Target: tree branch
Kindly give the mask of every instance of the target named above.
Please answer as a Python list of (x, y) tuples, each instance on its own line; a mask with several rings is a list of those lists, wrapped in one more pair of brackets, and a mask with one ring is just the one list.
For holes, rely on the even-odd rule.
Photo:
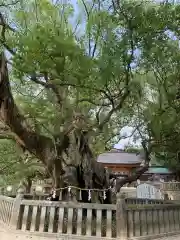
[(18, 0), (11, 3), (5, 4), (0, 4), (0, 7), (7, 7), (15, 5), (18, 3), (20, 3), (20, 0)]
[[(58, 103), (61, 107), (62, 103), (62, 99), (58, 89), (54, 84), (47, 84), (48, 78), (47, 80), (47, 75), (48, 74), (44, 73), (44, 79), (47, 81), (45, 82), (38, 80), (36, 74), (32, 74), (31, 79), (33, 81), (38, 84), (39, 84), (46, 88), (52, 89), (52, 90), (56, 96), (57, 98)], [(14, 32), (16, 31), (8, 25), (5, 21), (3, 16), (0, 12), (0, 26), (1, 24), (3, 28), (2, 29), (1, 35), (2, 39), (0, 39), (0, 43), (13, 55), (15, 55), (15, 51), (13, 50), (6, 44), (5, 31), (8, 29)]]
[(78, 103), (84, 102), (88, 102), (92, 104), (92, 105), (106, 107), (111, 106), (111, 104), (109, 103), (103, 103), (99, 102), (99, 103), (94, 101), (91, 99), (85, 98), (83, 98), (79, 100)]
[(136, 170), (137, 171), (130, 176), (126, 177), (122, 179), (117, 179), (116, 182), (116, 191), (119, 192), (121, 188), (122, 187), (127, 183), (131, 183), (135, 181), (144, 173), (148, 170), (149, 166), (149, 164), (145, 164), (145, 165)]
[[(61, 83), (56, 83), (55, 85), (64, 87), (64, 86), (77, 88), (78, 90), (78, 88), (82, 89), (86, 89), (92, 91), (103, 94), (111, 103), (111, 96), (109, 96), (109, 94), (103, 89), (96, 88), (94, 87), (86, 86), (84, 85), (65, 82), (59, 82)], [(49, 81), (48, 83), (40, 81), (41, 80), (36, 79), (35, 81), (33, 80), (35, 82), (47, 88), (52, 87), (53, 83), (52, 83)]]
[(130, 135), (126, 136), (121, 136), (121, 134), (119, 133), (112, 134), (106, 141), (105, 144), (106, 144), (114, 138), (117, 137), (119, 137), (118, 141), (129, 138), (131, 138), (137, 130), (137, 128), (135, 128)]
[[(84, 0), (81, 0), (83, 4), (87, 17), (88, 22), (89, 21), (90, 13), (88, 10), (88, 8)], [(89, 50), (88, 48), (89, 52), (88, 50), (89, 53), (89, 57), (91, 54), (91, 34), (89, 30), (88, 35), (88, 46)]]
[[(144, 161), (143, 165), (138, 168), (133, 174), (122, 179), (117, 179), (116, 182), (116, 191), (119, 192), (122, 186), (127, 183), (132, 183), (132, 182), (137, 180), (140, 176), (148, 170), (150, 161), (150, 153), (151, 155), (153, 145), (150, 142), (150, 141), (143, 138), (138, 125), (137, 129), (142, 139), (142, 142), (141, 142), (144, 152)], [(112, 174), (111, 178), (113, 176)], [(116, 178), (115, 175), (114, 177)]]
[(104, 119), (99, 125), (98, 127), (101, 132), (103, 128), (103, 127), (110, 119), (114, 112), (115, 112), (121, 109), (125, 101), (129, 95), (130, 93), (129, 88), (131, 72), (131, 64), (133, 60), (134, 56), (134, 50), (133, 33), (133, 28), (131, 23), (131, 19), (128, 19), (126, 15), (123, 13), (124, 16), (126, 20), (128, 25), (130, 46), (131, 52), (130, 56), (128, 56), (128, 53), (126, 53), (128, 57), (126, 61), (124, 56), (124, 60), (125, 66), (124, 65), (125, 71), (125, 83), (124, 94), (123, 94), (119, 103), (119, 104), (115, 106), (117, 107), (113, 107)]
[(100, 106), (98, 110), (95, 115), (97, 123), (98, 126), (100, 122), (100, 115), (101, 111), (103, 108), (103, 106)]
[(48, 166), (50, 165), (53, 158), (53, 153), (52, 148), (53, 150), (53, 144), (51, 139), (45, 136), (37, 134), (36, 132), (32, 131), (30, 127), (27, 123), (25, 118), (20, 113), (14, 101), (11, 91), (9, 80), (7, 65), (7, 62), (4, 53), (1, 53), (0, 58), (0, 118), (3, 123), (8, 126), (13, 133), (17, 135), (17, 136), (20, 140), (21, 144), (25, 146), (29, 152), (30, 152), (35, 155)]
[(12, 50), (5, 42), (0, 39), (0, 42), (4, 47), (5, 48), (13, 55), (15, 55), (15, 51)]
[(46, 81), (47, 82), (44, 82), (40, 80), (39, 81), (36, 75), (37, 74), (32, 74), (31, 79), (30, 77), (31, 81), (32, 81), (46, 88), (47, 89), (51, 89), (54, 93), (56, 95), (57, 101), (60, 106), (62, 106), (62, 99), (58, 89), (59, 88), (55, 87), (57, 86), (51, 83), (49, 85), (48, 80), (46, 74), (44, 77)]
[(15, 54), (14, 50), (9, 47), (6, 42), (6, 38), (5, 36), (6, 30), (9, 30), (14, 32), (15, 30), (7, 24), (4, 18), (2, 13), (0, 11), (0, 26), (2, 26), (1, 37), (3, 39), (0, 39), (0, 43), (13, 55)]
[(99, 124), (98, 128), (101, 132), (102, 131), (105, 124), (108, 123), (111, 118), (112, 115), (117, 111), (121, 109), (125, 101), (129, 94), (129, 90), (127, 87), (126, 91), (122, 97), (119, 103), (116, 107), (112, 108), (102, 122)]
[[(98, 42), (101, 30), (101, 25), (99, 20), (97, 32), (96, 35), (96, 37), (93, 49), (92, 54), (91, 58), (92, 57), (94, 57), (96, 52)], [(100, 0), (98, 2), (98, 9), (99, 13), (101, 9), (100, 5), (101, 7), (100, 2)]]

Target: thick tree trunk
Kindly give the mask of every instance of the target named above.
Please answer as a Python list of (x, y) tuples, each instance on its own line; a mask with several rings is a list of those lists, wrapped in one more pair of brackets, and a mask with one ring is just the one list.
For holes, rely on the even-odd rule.
[[(64, 186), (64, 182), (61, 178), (62, 176), (66, 177), (68, 171), (74, 176), (66, 179), (66, 184), (76, 186), (80, 188), (93, 189), (91, 188), (102, 189), (110, 187), (110, 177), (102, 164), (96, 162), (89, 146), (88, 137), (88, 133), (82, 130), (81, 125), (76, 124), (80, 122), (76, 116), (76, 121), (73, 121), (74, 125), (60, 136), (57, 137), (57, 142), (52, 141), (51, 139), (32, 130), (24, 117), (20, 112), (14, 101), (10, 86), (6, 59), (3, 53), (0, 56), (0, 120), (4, 122), (17, 137), (19, 145), (27, 150), (41, 160), (46, 166), (53, 180), (54, 187), (57, 189)], [(119, 187), (116, 189), (119, 191), (121, 186), (128, 182), (131, 182), (137, 179), (137, 177), (145, 171), (147, 167), (143, 167), (135, 176), (121, 180), (118, 180)], [(107, 193), (106, 203), (111, 203), (111, 193), (109, 190)], [(88, 202), (88, 196), (87, 192), (83, 192), (83, 201)], [(102, 202), (102, 198), (98, 197), (99, 201)]]
[(33, 131), (27, 123), (26, 119), (22, 116), (17, 107), (15, 103), (13, 98), (9, 81), (8, 71), (7, 66), (7, 61), (3, 52), (0, 56), (0, 120), (4, 122), (8, 126), (12, 132), (16, 134), (18, 143), (20, 146), (26, 148), (29, 152), (33, 154), (41, 160), (50, 170), (52, 167), (55, 160), (57, 156), (56, 156), (53, 143), (51, 139), (45, 136), (39, 134)]
[[(57, 188), (62, 187), (62, 182), (60, 177), (63, 172), (62, 165), (62, 161), (66, 162), (63, 158), (63, 154), (66, 154), (66, 150), (69, 149), (69, 153), (67, 157), (70, 159), (70, 164), (74, 165), (79, 172), (81, 180), (77, 185), (88, 188), (92, 188), (96, 186), (103, 187), (103, 183), (101, 183), (104, 170), (101, 166), (102, 173), (96, 174), (95, 165), (95, 161), (93, 160), (93, 156), (86, 139), (84, 134), (78, 135), (79, 139), (74, 139), (78, 141), (77, 146), (72, 145), (70, 134), (57, 138), (61, 140), (55, 147), (53, 141), (49, 138), (32, 131), (31, 127), (28, 125), (26, 119), (20, 114), (19, 110), (14, 101), (11, 90), (10, 86), (7, 66), (7, 62), (4, 54), (2, 53), (0, 57), (0, 119), (9, 127), (12, 132), (16, 134), (18, 140), (18, 144), (22, 147), (26, 148), (29, 152), (33, 154), (43, 162), (47, 166), (50, 173), (53, 178), (54, 182), (54, 187)], [(94, 179), (95, 184), (93, 184), (93, 177), (98, 179), (99, 183), (98, 185)], [(75, 160), (74, 156), (78, 153)], [(68, 184), (74, 185), (74, 182)], [(76, 148), (74, 153), (74, 147)]]

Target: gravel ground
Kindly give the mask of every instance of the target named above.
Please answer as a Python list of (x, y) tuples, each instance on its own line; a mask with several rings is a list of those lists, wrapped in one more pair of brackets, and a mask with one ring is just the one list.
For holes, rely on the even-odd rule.
[[(32, 236), (24, 234), (19, 234), (15, 233), (12, 231), (10, 231), (5, 227), (1, 225), (0, 226), (0, 240), (26, 240), (30, 239), (33, 240), (47, 240), (52, 239), (54, 238), (41, 237)], [(161, 239), (155, 239), (158, 240), (180, 240), (180, 235), (176, 236), (160, 238)], [(65, 238), (58, 238), (58, 240), (62, 240)], [(71, 240), (73, 240), (72, 237)], [(82, 240), (84, 239), (83, 237)], [(77, 240), (77, 238), (75, 239)]]

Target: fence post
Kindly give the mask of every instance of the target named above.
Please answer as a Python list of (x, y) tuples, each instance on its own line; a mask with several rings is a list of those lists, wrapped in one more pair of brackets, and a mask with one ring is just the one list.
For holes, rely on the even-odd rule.
[(3, 187), (0, 189), (0, 195), (4, 195), (5, 191)]
[(10, 224), (13, 228), (17, 229), (18, 223), (18, 219), (20, 210), (21, 202), (24, 197), (24, 190), (23, 188), (19, 188), (17, 192), (16, 198), (15, 199), (13, 205), (12, 211)]
[(32, 196), (32, 200), (36, 200), (36, 193), (35, 189), (33, 189)]
[(120, 193), (117, 193), (116, 208), (116, 225), (117, 239), (122, 240), (126, 240), (127, 238), (127, 213), (125, 207), (126, 206), (125, 201), (125, 195)]

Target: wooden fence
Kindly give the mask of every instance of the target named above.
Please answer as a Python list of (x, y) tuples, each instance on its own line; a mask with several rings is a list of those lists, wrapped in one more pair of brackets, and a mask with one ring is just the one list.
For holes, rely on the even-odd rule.
[(19, 193), (15, 199), (3, 196), (0, 196), (0, 221), (8, 224), (18, 232), (22, 232), (27, 234), (32, 234), (40, 236), (46, 236), (55, 239), (62, 237), (69, 237), (69, 239), (85, 239), (89, 238), (100, 239), (117, 239), (121, 240), (142, 238), (145, 239), (153, 239), (162, 235), (170, 233), (170, 234), (180, 232), (180, 204), (171, 204), (168, 202), (160, 202), (154, 200), (154, 203), (142, 202), (142, 199), (135, 202), (130, 202), (118, 193), (116, 204), (100, 204), (86, 203), (64, 202), (56, 202), (32, 200), (27, 200), (23, 198), (23, 194)]
[[(25, 200), (47, 200), (47, 199), (49, 196), (49, 194), (24, 194), (23, 197)], [(7, 196), (11, 198), (16, 198), (16, 195), (14, 194), (8, 194)]]
[(13, 209), (14, 199), (9, 197), (3, 196), (0, 195), (0, 221), (8, 225), (10, 224), (11, 217)]
[(127, 220), (126, 224), (127, 230), (127, 237), (130, 238), (146, 236), (154, 236), (166, 233), (175, 232), (176, 232), (180, 231), (180, 205), (172, 204), (170, 205), (154, 205), (152, 208), (152, 205), (145, 205), (130, 207), (126, 207), (125, 210), (127, 214)]
[(154, 199), (150, 199), (134, 198), (125, 198), (125, 203), (129, 205), (135, 204), (137, 205), (141, 204), (139, 205), (146, 204), (172, 204), (177, 203), (177, 201), (167, 200)]
[(161, 189), (164, 191), (180, 191), (180, 182), (166, 182), (162, 183)]
[(116, 205), (108, 205), (83, 203), (63, 202), (59, 203), (53, 202), (42, 202), (23, 200), (21, 206), (19, 214), (18, 219), (17, 229), (40, 232), (57, 233), (71, 235), (85, 236), (110, 237), (116, 237), (116, 230), (115, 226), (116, 222)]

